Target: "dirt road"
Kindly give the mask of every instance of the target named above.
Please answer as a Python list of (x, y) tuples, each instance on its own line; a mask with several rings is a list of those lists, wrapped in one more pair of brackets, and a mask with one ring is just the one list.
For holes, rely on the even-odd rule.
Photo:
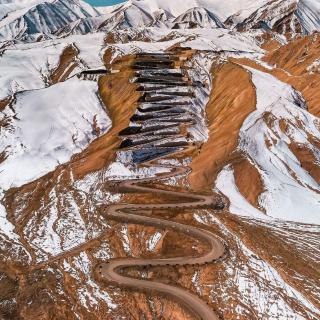
[[(146, 268), (152, 266), (199, 265), (216, 261), (224, 255), (225, 247), (221, 240), (209, 231), (159, 218), (147, 216), (142, 214), (155, 209), (189, 209), (214, 207), (216, 202), (220, 200), (210, 196), (187, 192), (169, 191), (152, 186), (144, 186), (153, 181), (159, 181), (188, 173), (190, 168), (182, 166), (166, 166), (155, 163), (159, 167), (166, 167), (168, 173), (149, 178), (126, 181), (113, 181), (119, 189), (139, 193), (153, 193), (171, 196), (177, 199), (176, 203), (140, 204), (123, 204), (111, 205), (103, 214), (106, 219), (112, 219), (122, 222), (150, 226), (162, 229), (168, 229), (185, 234), (208, 245), (207, 253), (197, 256), (185, 256), (172, 258), (144, 259), (127, 258), (110, 260), (97, 266), (95, 271), (100, 280), (115, 285), (127, 288), (159, 294), (172, 299), (184, 306), (196, 318), (207, 320), (219, 319), (217, 315), (207, 304), (194, 294), (181, 288), (154, 281), (133, 278), (124, 275), (123, 270), (128, 267)], [(130, 150), (137, 155), (132, 160), (152, 167), (152, 159), (159, 159), (169, 152), (171, 157), (182, 150), (186, 150), (191, 147), (186, 136), (186, 131), (181, 129), (181, 125), (189, 126), (193, 124), (190, 106), (195, 96), (194, 92), (180, 94), (184, 90), (192, 90), (192, 80), (179, 69), (175, 69), (175, 62), (181, 58), (174, 55), (158, 54), (140, 54), (132, 67), (136, 70), (140, 70), (136, 75), (135, 81), (140, 84), (141, 97), (138, 112), (132, 117), (130, 126), (119, 133), (124, 139), (122, 150)], [(166, 143), (152, 142), (166, 138), (171, 143), (180, 136), (185, 134), (185, 140), (181, 142), (177, 148), (168, 149)], [(179, 130), (172, 132), (173, 127)], [(153, 137), (149, 137), (152, 132)]]

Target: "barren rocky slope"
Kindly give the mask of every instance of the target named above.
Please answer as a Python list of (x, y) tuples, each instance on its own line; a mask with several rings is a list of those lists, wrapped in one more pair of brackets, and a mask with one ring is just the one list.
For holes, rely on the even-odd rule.
[(113, 7), (93, 8), (81, 1), (0, 1), (0, 319), (196, 319), (202, 317), (228, 319), (320, 319), (320, 64), (319, 3), (314, 0), (286, 1), (230, 1), (222, 6), (220, 1), (198, 0), (177, 1), (133, 0)]

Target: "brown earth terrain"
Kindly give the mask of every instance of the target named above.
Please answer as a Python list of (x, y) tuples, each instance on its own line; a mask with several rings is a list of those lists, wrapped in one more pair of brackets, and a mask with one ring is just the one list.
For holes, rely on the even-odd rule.
[[(118, 132), (126, 126), (131, 112), (135, 110), (135, 102), (140, 95), (134, 91), (134, 85), (127, 84), (132, 72), (127, 70), (119, 74), (106, 76), (100, 79), (101, 96), (107, 106), (114, 126), (108, 134), (97, 139), (83, 154), (75, 156), (69, 164), (58, 168), (52, 173), (32, 183), (17, 189), (11, 189), (7, 194), (5, 203), (12, 221), (17, 227), (16, 231), (24, 239), (23, 231), (32, 214), (40, 210), (42, 201), (49, 202), (49, 191), (54, 185), (63, 192), (70, 187), (70, 172), (74, 178), (80, 178), (89, 172), (96, 170), (106, 165), (106, 159), (101, 159), (101, 154), (108, 155), (107, 161), (114, 157), (114, 153), (107, 154), (106, 150), (115, 151), (119, 142), (119, 137), (112, 132)], [(99, 245), (105, 236), (109, 239), (110, 235), (107, 231), (104, 235), (68, 252), (55, 257), (40, 265), (35, 264), (31, 265), (30, 271), (23, 271), (22, 265), (8, 264), (2, 271), (4, 280), (1, 284), (7, 291), (14, 292), (10, 295), (6, 293), (5, 299), (9, 299), (19, 293), (21, 300), (27, 299), (37, 291), (40, 295), (33, 297), (37, 302), (27, 309), (19, 308), (19, 314), (25, 318), (35, 315), (41, 318), (46, 319), (55, 312), (68, 317), (69, 312), (64, 304), (60, 305), (58, 310), (53, 311), (50, 306), (51, 302), (43, 292), (44, 288), (52, 287), (54, 280), (41, 271), (48, 265), (56, 263), (61, 260), (85, 250), (89, 250), (93, 247)], [(171, 191), (163, 191), (170, 203), (170, 196), (173, 195), (172, 204), (160, 205), (155, 204), (151, 207), (165, 208), (169, 207), (175, 209), (184, 204), (178, 205), (173, 201), (178, 196)], [(21, 206), (24, 201), (22, 213), (17, 220), (15, 216), (16, 206)], [(40, 272), (42, 280), (36, 285), (30, 286), (30, 279), (37, 279)], [(33, 248), (23, 239), (24, 245), (32, 252)], [(14, 307), (12, 310), (5, 310), (6, 314), (18, 312)], [(185, 313), (182, 309), (178, 308), (173, 314)], [(170, 238), (171, 232), (167, 232), (166, 243)], [(170, 249), (166, 254), (170, 256), (175, 253)], [(32, 253), (32, 259), (36, 261), (36, 256)], [(157, 194), (156, 200), (162, 202)], [(175, 304), (169, 304), (169, 310)], [(38, 218), (40, 222), (42, 216), (44, 212)], [(112, 93), (115, 89), (118, 95)], [(143, 224), (147, 220), (143, 217)], [(202, 305), (201, 299), (198, 305)], [(192, 299), (196, 298), (189, 294)], [(188, 198), (193, 197), (188, 194)], [(186, 206), (194, 205), (190, 203)], [(14, 277), (16, 281), (12, 282)], [(103, 145), (103, 149), (99, 148)]]
[(262, 182), (260, 174), (256, 167), (252, 164), (250, 162), (247, 158), (242, 158), (244, 159), (239, 160), (233, 164), (235, 180), (237, 186), (240, 192), (247, 200), (251, 204), (255, 207), (259, 208), (260, 206), (258, 200), (259, 197), (264, 190), (263, 182)]
[(302, 94), (307, 103), (309, 112), (318, 117), (320, 116), (320, 112), (319, 108), (320, 102), (320, 97), (319, 88), (320, 78), (319, 67), (312, 67), (312, 64), (319, 59), (320, 37), (319, 33), (314, 33), (314, 34), (292, 40), (288, 44), (281, 46), (272, 46), (268, 45), (266, 55), (261, 59), (274, 68), (269, 69), (249, 59), (230, 59), (236, 63), (247, 65), (267, 73), (271, 74), (280, 80), (291, 85)]
[(6, 98), (8, 99), (0, 100), (0, 111), (3, 111), (9, 103), (11, 99), (10, 98)]
[(78, 64), (76, 60), (79, 52), (77, 48), (74, 45), (70, 45), (65, 48), (62, 53), (60, 57), (59, 65), (58, 66), (51, 74), (51, 83), (54, 84), (65, 81), (76, 67)]

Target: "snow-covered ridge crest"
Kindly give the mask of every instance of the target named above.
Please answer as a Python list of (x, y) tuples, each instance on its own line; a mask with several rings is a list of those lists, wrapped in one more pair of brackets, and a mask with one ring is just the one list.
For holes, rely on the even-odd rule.
[(103, 9), (102, 12), (108, 15), (104, 25), (112, 28), (116, 27), (114, 21), (117, 20), (117, 27), (131, 27), (152, 26), (175, 28), (224, 28), (223, 22), (231, 15), (235, 16), (241, 21), (267, 1), (267, 0), (254, 1), (250, 0), (235, 1), (231, 1), (227, 3), (223, 3), (217, 0), (182, 0), (171, 1), (149, 0), (130, 0), (124, 4), (115, 6), (109, 9)]
[(301, 0), (298, 4), (296, 15), (300, 22), (305, 33), (309, 34), (313, 32), (314, 31), (319, 31), (320, 29), (320, 3), (319, 1), (309, 0)]
[(218, 16), (208, 10), (204, 8), (196, 8), (198, 7), (190, 9), (178, 17), (173, 21), (173, 29), (179, 28), (194, 28), (198, 27), (205, 28), (225, 28), (224, 24), (220, 20)]
[(151, 12), (156, 12), (162, 9), (177, 17), (182, 14), (193, 8), (204, 8), (209, 11), (214, 12), (223, 21), (229, 17), (229, 16), (237, 14), (240, 17), (245, 17), (265, 3), (269, 0), (260, 0), (256, 1), (252, 0), (245, 0), (237, 1), (233, 0), (229, 1), (211, 0), (177, 0), (173, 1), (167, 0), (131, 0), (126, 3), (129, 5), (133, 4), (145, 9), (146, 11)]

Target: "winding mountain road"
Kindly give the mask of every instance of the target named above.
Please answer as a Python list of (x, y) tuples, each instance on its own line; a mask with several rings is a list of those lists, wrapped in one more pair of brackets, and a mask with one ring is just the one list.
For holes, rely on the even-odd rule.
[[(118, 286), (161, 295), (174, 300), (186, 308), (194, 317), (204, 320), (218, 320), (218, 316), (209, 305), (200, 299), (197, 295), (179, 287), (150, 280), (139, 279), (124, 275), (124, 270), (129, 267), (144, 268), (154, 266), (167, 266), (200, 265), (210, 263), (219, 259), (224, 255), (225, 249), (223, 242), (214, 234), (204, 229), (142, 214), (155, 209), (163, 209), (167, 210), (174, 209), (216, 208), (221, 199), (213, 196), (197, 194), (189, 192), (169, 191), (154, 186), (146, 185), (148, 183), (186, 174), (190, 171), (190, 168), (183, 166), (162, 165), (158, 163), (152, 164), (158, 159), (165, 156), (160, 146), (152, 146), (146, 137), (149, 131), (143, 125), (153, 123), (152, 131), (155, 137), (160, 138), (164, 128), (171, 126), (179, 128), (181, 123), (174, 112), (170, 113), (171, 109), (180, 108), (187, 108), (184, 112), (189, 112), (190, 101), (186, 101), (176, 93), (174, 102), (162, 104), (162, 96), (155, 98), (148, 113), (148, 117), (142, 117), (138, 114), (130, 120), (139, 122), (124, 130), (120, 134), (123, 138), (130, 137), (143, 137), (147, 140), (137, 144), (129, 141), (122, 144), (125, 150), (131, 150), (137, 153), (140, 149), (143, 156), (135, 158), (147, 166), (154, 166), (166, 168), (167, 173), (148, 178), (123, 181), (114, 181), (110, 183), (121, 190), (132, 191), (138, 193), (155, 193), (170, 196), (179, 199), (175, 203), (141, 204), (118, 204), (109, 206), (102, 214), (105, 218), (127, 223), (151, 226), (156, 228), (173, 230), (189, 236), (206, 244), (208, 249), (205, 253), (198, 256), (185, 256), (170, 258), (144, 259), (140, 258), (130, 258), (112, 259), (96, 266), (95, 273), (100, 280)], [(174, 68), (174, 62), (178, 59), (173, 55), (164, 55), (145, 54), (137, 57), (137, 61), (134, 65), (135, 69), (141, 69), (148, 75), (143, 77), (138, 74), (136, 79), (137, 83), (144, 85), (153, 85), (153, 94), (158, 94), (158, 82), (179, 93), (177, 86), (189, 86), (190, 79), (181, 73), (180, 78), (171, 74), (178, 72)], [(159, 119), (154, 116), (158, 109), (163, 110), (164, 105), (169, 123), (161, 123)], [(171, 150), (170, 156), (193, 147), (187, 143), (187, 145)], [(146, 91), (142, 90), (143, 95), (140, 99), (140, 103), (149, 103), (146, 99)], [(173, 141), (181, 136), (177, 133), (173, 133), (168, 140)], [(172, 98), (172, 91), (168, 94), (165, 90), (161, 95), (169, 95), (164, 98)], [(185, 120), (185, 125), (191, 125), (192, 121)], [(160, 71), (164, 73), (161, 77), (156, 74)], [(187, 98), (192, 99), (194, 95), (189, 94)], [(171, 65), (171, 69), (164, 69)]]
[(107, 218), (123, 222), (151, 226), (163, 229), (168, 229), (183, 233), (207, 244), (209, 249), (205, 254), (194, 257), (185, 256), (172, 258), (146, 259), (126, 258), (110, 260), (97, 266), (97, 273), (101, 280), (124, 287), (133, 289), (158, 293), (171, 298), (181, 304), (193, 314), (203, 320), (210, 320), (219, 319), (213, 310), (203, 301), (200, 298), (186, 290), (173, 286), (153, 281), (132, 278), (122, 275), (122, 270), (128, 267), (139, 267), (189, 265), (200, 265), (216, 261), (224, 255), (225, 249), (224, 245), (221, 240), (211, 232), (191, 226), (163, 219), (150, 217), (137, 214), (137, 210), (170, 209), (185, 209), (198, 208), (215, 205), (218, 200), (211, 196), (173, 191), (169, 191), (153, 187), (140, 186), (143, 183), (165, 179), (186, 173), (190, 169), (186, 167), (180, 167), (166, 166), (172, 172), (157, 177), (128, 181), (116, 181), (120, 188), (137, 192), (149, 192), (178, 197), (182, 200), (176, 203), (148, 204), (127, 204), (111, 205), (103, 215)]

